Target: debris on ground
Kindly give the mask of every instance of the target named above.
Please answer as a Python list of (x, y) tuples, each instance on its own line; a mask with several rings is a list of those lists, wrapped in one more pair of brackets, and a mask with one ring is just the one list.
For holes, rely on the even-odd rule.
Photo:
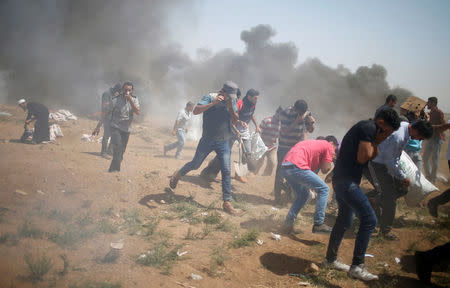
[(314, 273), (318, 273), (319, 271), (319, 267), (314, 263), (310, 263), (309, 267), (306, 270), (306, 272), (314, 274)]
[(8, 112), (4, 111), (0, 111), (0, 116), (5, 116), (9, 117), (13, 115), (12, 114)]
[(46, 195), (43, 191), (39, 190), (36, 191), (36, 192), (41, 195)]
[(180, 257), (188, 253), (188, 251), (186, 251), (180, 252), (178, 249), (177, 254), (177, 256)]
[(300, 286), (309, 286), (312, 285), (308, 282), (302, 282), (302, 281), (297, 284)]
[(191, 273), (190, 278), (194, 280), (201, 280), (203, 279), (202, 276), (197, 274)]
[(49, 127), (50, 139), (50, 141), (55, 141), (57, 137), (62, 137), (64, 136), (60, 127), (58, 124), (54, 124)]
[(101, 261), (103, 263), (112, 263), (116, 261), (119, 258), (120, 254), (120, 250), (116, 249), (111, 249), (103, 258)]
[(120, 240), (116, 242), (111, 242), (110, 245), (111, 248), (119, 250), (123, 249), (124, 246), (123, 239)]
[(401, 260), (399, 259), (401, 258), (395, 257), (395, 262), (398, 264), (400, 264)]
[(366, 253), (365, 256), (366, 257), (374, 258), (374, 255)]
[(53, 112), (49, 113), (49, 118), (58, 122), (64, 122), (70, 120), (77, 120), (78, 118), (69, 111), (64, 109), (61, 109), (56, 112)]
[(281, 235), (273, 233), (272, 231), (271, 234), (272, 239), (277, 240), (275, 241), (280, 241), (281, 239)]
[(257, 239), (256, 243), (260, 246), (262, 246), (264, 242), (262, 241), (264, 240), (258, 239)]
[(28, 195), (26, 192), (19, 189), (16, 189), (15, 192), (16, 193), (20, 195), (26, 196), (27, 195)]

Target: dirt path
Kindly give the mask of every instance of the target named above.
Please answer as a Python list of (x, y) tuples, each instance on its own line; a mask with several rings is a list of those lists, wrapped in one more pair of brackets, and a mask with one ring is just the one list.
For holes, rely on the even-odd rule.
[[(309, 204), (302, 212), (296, 226), (304, 231), (295, 238), (282, 236), (281, 241), (271, 239), (271, 231), (276, 233), (288, 210), (287, 206), (279, 209), (272, 206), (273, 177), (250, 176), (247, 185), (232, 181), (235, 205), (245, 213), (236, 218), (222, 212), (220, 179), (211, 183), (204, 182), (198, 176), (200, 170), (194, 171), (182, 179), (174, 193), (168, 189), (169, 176), (193, 157), (197, 143), (188, 142), (184, 150), (184, 161), (162, 156), (162, 145), (173, 140), (168, 125), (155, 126), (146, 121), (135, 126), (136, 133), (131, 136), (120, 173), (107, 173), (110, 161), (99, 157), (100, 143), (81, 143), (81, 134), (91, 132), (96, 122), (84, 118), (60, 124), (64, 135), (56, 144), (31, 145), (9, 142), (20, 137), (24, 115), (17, 108), (0, 105), (0, 110), (12, 112), (13, 116), (0, 118), (0, 237), (0, 287), (299, 287), (299, 282), (308, 282), (319, 287), (420, 287), (411, 260), (414, 250), (427, 249), (449, 241), (449, 206), (441, 207), (439, 220), (432, 219), (424, 208), (408, 208), (400, 200), (395, 228), (402, 241), (387, 242), (377, 238), (372, 239), (368, 252), (375, 257), (366, 259), (369, 269), (381, 275), (380, 282), (368, 284), (348, 279), (344, 273), (322, 270), (317, 275), (305, 272), (311, 263), (320, 264), (323, 260), (329, 235), (311, 234), (313, 206)], [(354, 231), (349, 231), (340, 251), (340, 257), (348, 264), (351, 260), (354, 238)], [(442, 286), (449, 283), (450, 276), (447, 272), (434, 273), (433, 281)], [(110, 252), (110, 242), (121, 242), (125, 245), (119, 252)], [(46, 260), (51, 262), (47, 273), (36, 271), (32, 275), (27, 258), (31, 266), (45, 270)], [(335, 217), (333, 210), (327, 209), (327, 223), (332, 225)], [(201, 275), (201, 280), (191, 280), (191, 273)], [(441, 171), (445, 176), (447, 165), (442, 160)], [(450, 185), (440, 183), (439, 188), (444, 189)], [(264, 241), (260, 247), (256, 239)], [(396, 263), (395, 256), (401, 260), (400, 264)], [(175, 254), (185, 252), (181, 257)]]

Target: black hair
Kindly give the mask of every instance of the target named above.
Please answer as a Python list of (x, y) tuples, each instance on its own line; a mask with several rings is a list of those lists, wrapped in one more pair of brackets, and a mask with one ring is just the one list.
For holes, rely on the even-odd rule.
[(134, 88), (132, 82), (128, 81), (126, 82), (124, 82), (122, 86), (122, 90), (125, 86), (132, 86), (130, 87)]
[(189, 101), (186, 103), (186, 107), (193, 106), (195, 105), (193, 102)]
[(236, 93), (237, 99), (240, 99), (241, 97), (241, 92), (239, 88), (238, 88)]
[(405, 117), (409, 120), (407, 121), (411, 123), (416, 121), (418, 117), (417, 117), (416, 113), (412, 111), (408, 111), (405, 116)]
[(283, 110), (283, 109), (280, 105), (275, 112), (275, 114), (279, 113), (278, 114), (282, 112)]
[(429, 96), (428, 101), (434, 103), (436, 106), (438, 104), (438, 100), (437, 97), (430, 97)]
[(327, 135), (329, 136), (326, 136), (324, 140), (329, 141), (327, 142), (332, 142), (336, 147), (339, 146), (339, 143), (336, 137), (332, 135)]
[(384, 108), (386, 109), (382, 109), (376, 116), (375, 120), (380, 119), (384, 120), (387, 125), (388, 125), (395, 130), (397, 130), (400, 126), (400, 122), (401, 122), (398, 114), (394, 109), (390, 108)]
[(317, 136), (315, 140), (324, 140), (327, 139), (323, 136)]
[(246, 98), (251, 97), (258, 96), (260, 94), (259, 91), (256, 90), (252, 88), (253, 89), (249, 89), (247, 92), (245, 97), (248, 97)]
[(386, 104), (392, 101), (392, 102), (396, 102), (398, 101), (396, 96), (392, 94), (388, 95), (386, 98), (386, 102), (385, 102)]
[(419, 120), (419, 121), (412, 123), (412, 128), (418, 131), (420, 135), (426, 139), (428, 139), (432, 137), (433, 133), (433, 128), (430, 122), (428, 122), (424, 120)]
[(295, 109), (301, 112), (301, 113), (305, 113), (308, 109), (308, 105), (307, 105), (306, 101), (302, 100), (297, 100), (294, 105)]

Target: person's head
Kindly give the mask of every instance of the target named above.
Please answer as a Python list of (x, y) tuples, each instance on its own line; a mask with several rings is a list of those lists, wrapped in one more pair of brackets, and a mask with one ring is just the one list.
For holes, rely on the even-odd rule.
[(121, 86), (120, 83), (115, 84), (112, 88), (113, 97), (114, 96), (118, 96), (119, 95), (121, 90)]
[(130, 82), (127, 82), (123, 83), (122, 87), (122, 91), (124, 95), (131, 94), (132, 94), (133, 90), (133, 84)]
[(231, 81), (226, 81), (223, 85), (222, 89), (220, 90), (220, 94), (223, 96), (232, 98), (233, 99), (237, 99), (237, 92), (239, 88), (238, 88), (237, 84)]
[(299, 99), (301, 100), (297, 100), (294, 104), (294, 109), (297, 113), (301, 115), (305, 113), (308, 109), (308, 106), (305, 100)]
[(435, 97), (429, 97), (426, 105), (429, 109), (431, 109), (437, 106), (438, 102), (438, 99)]
[(318, 136), (317, 135), (316, 140), (325, 140), (325, 137), (323, 136)]
[(336, 137), (332, 135), (327, 135), (329, 136), (324, 137), (324, 141), (325, 140), (332, 144), (335, 150), (335, 152), (333, 158), (337, 157), (338, 151), (339, 143)]
[(400, 119), (398, 113), (393, 109), (391, 108), (381, 109), (374, 121), (376, 122), (377, 128), (376, 136), (374, 141), (377, 145), (383, 141), (390, 135), (400, 127)]
[(195, 106), (196, 105), (192, 102), (190, 101), (186, 104), (185, 108), (188, 112), (192, 112)]
[(259, 91), (258, 91), (254, 89), (249, 89), (247, 92), (245, 97), (253, 104), (256, 105), (257, 102), (259, 97)]
[(398, 101), (396, 96), (392, 94), (391, 94), (386, 97), (386, 101), (385, 104), (392, 108), (393, 107), (397, 104), (397, 100)]
[(411, 138), (417, 140), (423, 140), (431, 138), (433, 134), (433, 128), (431, 124), (427, 121), (423, 120), (418, 121), (411, 124), (411, 128), (409, 132)]
[(275, 112), (276, 113), (272, 116), (277, 119), (278, 119), (280, 115), (280, 114), (283, 110), (283, 109), (280, 105)]
[(25, 112), (27, 109), (27, 103), (25, 99), (21, 99), (17, 101), (19, 107), (20, 106)]
[(241, 91), (238, 87), (236, 95), (238, 100), (241, 98)]

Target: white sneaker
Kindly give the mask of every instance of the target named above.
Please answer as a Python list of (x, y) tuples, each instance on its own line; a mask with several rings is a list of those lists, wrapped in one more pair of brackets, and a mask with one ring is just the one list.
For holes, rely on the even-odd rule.
[(372, 274), (365, 269), (364, 264), (359, 264), (361, 265), (353, 265), (351, 266), (349, 271), (348, 272), (348, 276), (352, 278), (358, 279), (364, 281), (370, 281), (377, 280), (379, 279), (377, 275)]
[(347, 272), (350, 270), (350, 266), (341, 262), (337, 260), (336, 260), (332, 262), (328, 262), (328, 261), (326, 258), (323, 262), (323, 267), (329, 269), (333, 269), (341, 271)]

